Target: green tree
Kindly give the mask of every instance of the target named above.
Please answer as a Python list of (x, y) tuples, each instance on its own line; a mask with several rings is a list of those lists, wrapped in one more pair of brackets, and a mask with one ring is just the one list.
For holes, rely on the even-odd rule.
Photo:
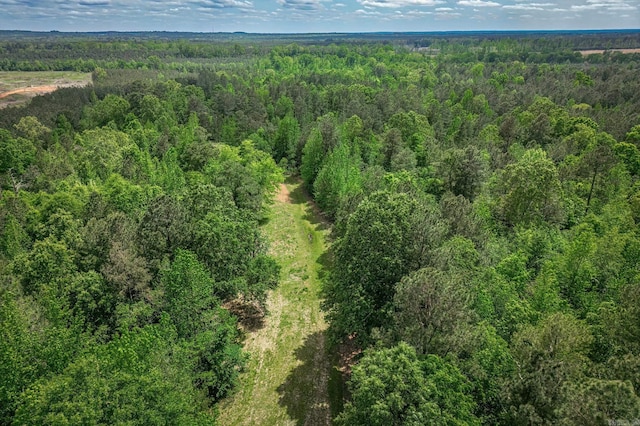
[(142, 253), (149, 263), (152, 270), (157, 271), (165, 260), (171, 260), (177, 248), (185, 245), (191, 232), (187, 211), (183, 205), (173, 197), (168, 195), (161, 195), (150, 202), (145, 213), (139, 223), (136, 237)]
[(551, 424), (558, 422), (558, 412), (563, 402), (563, 389), (582, 378), (588, 365), (587, 352), (593, 338), (586, 326), (569, 314), (557, 313), (549, 316), (536, 326), (527, 326), (513, 336), (511, 343), (512, 352), (517, 368), (510, 384), (505, 388), (510, 406), (507, 422), (517, 424), (528, 424), (532, 423)]
[(483, 424), (499, 424), (504, 417), (506, 408), (504, 401), (503, 386), (514, 372), (516, 367), (507, 342), (498, 335), (494, 327), (485, 322), (477, 324), (467, 338), (467, 346), (459, 355), (461, 359), (461, 369), (469, 381), (472, 388), (471, 394), (477, 403), (476, 414), (481, 420)]
[(30, 242), (31, 242), (23, 227), (17, 219), (10, 212), (0, 219), (0, 226), (2, 226), (2, 231), (0, 231), (0, 253), (7, 258), (10, 259), (26, 250)]
[(198, 386), (206, 391), (211, 398), (217, 400), (227, 395), (235, 385), (239, 370), (243, 366), (245, 358), (238, 343), (238, 333), (235, 319), (225, 310), (220, 307), (218, 299), (214, 297), (215, 285), (207, 270), (198, 260), (194, 253), (179, 249), (169, 269), (162, 273), (161, 284), (164, 294), (164, 306), (176, 329), (178, 338), (184, 339), (184, 346), (194, 364), (195, 381)]
[(434, 131), (429, 122), (426, 116), (419, 114), (413, 111), (407, 112), (398, 112), (391, 116), (387, 124), (390, 129), (394, 128), (399, 130), (401, 135), (402, 140), (405, 146), (415, 153), (418, 165), (423, 166), (428, 165), (427, 152), (428, 143), (435, 137)]
[(127, 134), (107, 128), (96, 129), (87, 130), (80, 135), (76, 135), (76, 143), (80, 148), (80, 152), (77, 159), (78, 167), (81, 177), (87, 180), (98, 178), (105, 179), (113, 173), (119, 173), (122, 167), (123, 151), (125, 147), (133, 143)]
[(130, 109), (130, 104), (126, 99), (114, 94), (107, 94), (102, 100), (98, 100), (95, 104), (85, 109), (84, 114), (84, 128), (89, 129), (104, 126), (113, 121), (117, 126), (121, 126), (124, 124), (126, 115)]
[(23, 138), (14, 139), (9, 131), (0, 128), (0, 173), (13, 172), (19, 175), (23, 173), (26, 169), (35, 159), (36, 149), (31, 141)]
[(279, 121), (278, 126), (273, 145), (273, 157), (278, 163), (281, 159), (286, 158), (290, 162), (295, 160), (298, 140), (300, 133), (300, 126), (296, 118), (291, 115), (287, 115)]
[(558, 410), (559, 424), (564, 425), (608, 425), (612, 421), (626, 421), (626, 419), (635, 419), (640, 413), (640, 399), (637, 395), (631, 382), (618, 380), (606, 380), (590, 378), (578, 383), (568, 383), (563, 390), (565, 395), (565, 399), (562, 405)]
[(37, 117), (31, 116), (26, 116), (21, 118), (19, 122), (14, 125), (14, 127), (22, 136), (38, 146), (46, 146), (46, 143), (50, 136), (51, 130), (40, 122)]
[(389, 349), (367, 350), (358, 364), (354, 367), (349, 385), (352, 397), (341, 414), (335, 419), (337, 425), (422, 425), (426, 424), (441, 425), (476, 425), (480, 422), (472, 413), (474, 403), (467, 393), (469, 387), (464, 377), (457, 368), (436, 356), (428, 356), (423, 362), (418, 359), (413, 349), (404, 343)]
[(246, 140), (241, 143), (239, 151), (241, 162), (250, 173), (255, 182), (258, 184), (264, 197), (275, 194), (284, 179), (282, 168), (278, 167), (273, 159), (268, 153), (256, 148), (251, 140)]
[(405, 193), (376, 192), (363, 200), (348, 220), (344, 237), (336, 242), (335, 255), (336, 263), (332, 279), (327, 289), (327, 304), (331, 326), (339, 337), (356, 332), (360, 338), (366, 339), (370, 329), (387, 323), (388, 315), (387, 311), (393, 299), (395, 285), (408, 271), (412, 260), (411, 243), (412, 233), (410, 219), (416, 205)]
[(323, 165), (325, 160), (338, 145), (340, 141), (339, 130), (335, 122), (335, 117), (329, 114), (318, 118), (315, 127), (313, 127), (302, 150), (301, 175), (308, 189), (313, 190), (313, 185)]
[(74, 260), (75, 253), (68, 248), (66, 244), (57, 240), (56, 238), (51, 237), (40, 241), (36, 241), (30, 251), (21, 254), (16, 257), (13, 262), (13, 271), (19, 276), (23, 291), (28, 294), (36, 294), (44, 289), (53, 287), (60, 290), (64, 284), (64, 280), (76, 271)]
[(629, 143), (635, 144), (639, 149), (640, 147), (640, 123), (639, 125), (635, 125), (626, 135), (625, 141)]
[(513, 225), (534, 223), (544, 221), (555, 223), (561, 222), (563, 216), (562, 193), (557, 170), (552, 160), (548, 158), (546, 152), (540, 149), (532, 149), (526, 151), (520, 160), (505, 167), (502, 178), (502, 195), (501, 199), (502, 213), (507, 222)]
[(213, 424), (213, 418), (203, 410), (205, 403), (191, 385), (192, 375), (180, 359), (180, 350), (172, 351), (171, 336), (165, 335), (156, 327), (127, 333), (104, 345), (98, 345), (77, 359), (61, 372), (34, 383), (22, 395), (14, 420), (16, 424), (32, 425), (53, 424), (111, 424), (156, 425), (174, 424), (179, 425), (195, 425)]
[(445, 189), (456, 195), (461, 195), (472, 201), (481, 187), (484, 168), (482, 156), (479, 150), (474, 145), (470, 145), (463, 149), (448, 149), (444, 154), (438, 165), (439, 173), (443, 182)]
[(325, 160), (323, 166), (319, 172), (313, 186), (314, 190), (314, 196), (319, 205), (330, 217), (334, 217), (340, 206), (341, 201), (350, 195), (356, 194), (360, 190), (361, 182), (359, 165), (360, 159), (356, 156), (351, 154), (349, 147), (345, 144), (340, 144)]
[(397, 285), (394, 300), (394, 324), (393, 328), (398, 334), (400, 340), (405, 341), (414, 347), (419, 354), (435, 354), (442, 355), (459, 350), (462, 346), (461, 339), (467, 338), (465, 331), (472, 318), (470, 294), (463, 282), (464, 276), (455, 272), (444, 272), (431, 268), (425, 268), (407, 275)]
[(310, 134), (304, 146), (302, 156), (301, 171), (300, 169), (301, 176), (307, 188), (312, 189), (317, 176), (321, 169), (326, 154), (322, 143), (321, 134), (318, 129), (313, 129)]
[(217, 305), (217, 301), (214, 297), (214, 283), (209, 274), (193, 252), (178, 249), (170, 268), (162, 273), (161, 285), (164, 291), (164, 298), (165, 310), (170, 316), (176, 328), (179, 337), (188, 338), (203, 330), (203, 315)]
[(33, 310), (33, 305), (19, 299), (15, 292), (8, 290), (4, 282), (0, 288), (0, 375), (2, 379), (0, 386), (0, 424), (8, 425), (15, 411), (21, 392), (43, 372), (33, 360), (38, 358), (37, 353), (38, 339), (30, 330), (36, 323), (37, 316)]
[(127, 301), (150, 300), (151, 296), (151, 292), (150, 283), (152, 278), (147, 268), (147, 264), (144, 258), (138, 256), (130, 245), (126, 243), (114, 242), (111, 247), (108, 259), (101, 269), (101, 272), (107, 282), (119, 297), (121, 301)]

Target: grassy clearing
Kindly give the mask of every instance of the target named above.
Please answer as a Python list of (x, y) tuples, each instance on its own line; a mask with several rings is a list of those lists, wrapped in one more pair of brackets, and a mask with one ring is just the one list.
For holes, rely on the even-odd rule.
[(281, 189), (272, 208), (271, 218), (263, 227), (271, 242), (271, 251), (282, 267), (282, 277), (280, 286), (270, 293), (268, 300), (269, 314), (259, 327), (246, 330), (245, 348), (251, 357), (237, 393), (221, 404), (219, 423), (224, 425), (328, 425), (331, 421), (330, 395), (336, 392), (329, 391), (330, 381), (334, 383), (331, 357), (326, 350), (325, 337), (326, 324), (320, 308), (320, 278), (324, 258), (327, 226), (318, 218), (299, 182), (290, 180)]

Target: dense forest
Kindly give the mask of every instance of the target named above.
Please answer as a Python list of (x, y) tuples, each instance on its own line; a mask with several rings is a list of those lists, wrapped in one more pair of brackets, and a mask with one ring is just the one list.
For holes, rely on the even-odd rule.
[[(294, 37), (235, 36), (193, 40), (188, 37), (42, 34), (22, 37), (9, 32), (0, 37), (0, 71), (74, 70), (92, 72), (93, 84), (36, 97), (26, 106), (0, 109), (0, 425), (140, 424), (216, 424), (217, 403), (232, 393), (247, 360), (236, 318), (226, 303), (237, 299), (263, 312), (270, 289), (277, 287), (281, 267), (268, 253), (269, 242), (259, 227), (267, 220), (271, 199), (285, 175), (298, 176), (333, 227), (322, 291), (332, 352), (344, 355), (345, 404), (333, 421), (339, 425), (565, 425), (632, 424), (640, 414), (640, 54), (611, 50), (640, 48), (639, 32), (568, 34), (433, 34)], [(582, 54), (586, 49), (605, 49), (604, 53)]]

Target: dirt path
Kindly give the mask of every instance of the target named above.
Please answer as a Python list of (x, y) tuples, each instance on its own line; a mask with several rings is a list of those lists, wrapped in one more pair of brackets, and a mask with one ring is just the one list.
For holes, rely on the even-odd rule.
[(269, 294), (267, 305), (269, 312), (263, 323), (256, 327), (248, 327), (246, 331), (245, 349), (251, 357), (245, 373), (241, 374), (241, 381), (238, 393), (221, 404), (219, 421), (220, 425), (329, 425), (331, 421), (329, 382), (333, 369), (330, 357), (325, 349), (325, 336), (326, 324), (320, 308), (320, 280), (318, 275), (322, 272), (322, 262), (325, 246), (326, 225), (317, 217), (306, 195), (298, 182), (291, 182), (281, 187), (275, 199), (270, 220), (262, 229), (271, 241), (270, 252), (282, 266), (281, 285)]
[(60, 88), (67, 87), (81, 87), (86, 84), (80, 83), (65, 83), (63, 84), (45, 85), (25, 87), (15, 89), (1, 93), (0, 94), (0, 100), (14, 94), (31, 94), (40, 95), (50, 93)]
[(37, 86), (20, 88), (1, 93), (0, 94), (0, 99), (16, 94), (44, 94), (52, 92), (57, 90), (58, 86), (54, 85), (46, 85), (42, 86)]

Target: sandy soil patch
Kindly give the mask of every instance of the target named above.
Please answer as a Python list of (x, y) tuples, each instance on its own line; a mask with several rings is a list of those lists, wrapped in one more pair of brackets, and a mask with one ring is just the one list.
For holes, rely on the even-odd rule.
[(281, 183), (280, 188), (278, 192), (275, 197), (277, 202), (283, 203), (287, 203), (291, 202), (290, 197), (290, 192), (286, 185), (287, 184)]

